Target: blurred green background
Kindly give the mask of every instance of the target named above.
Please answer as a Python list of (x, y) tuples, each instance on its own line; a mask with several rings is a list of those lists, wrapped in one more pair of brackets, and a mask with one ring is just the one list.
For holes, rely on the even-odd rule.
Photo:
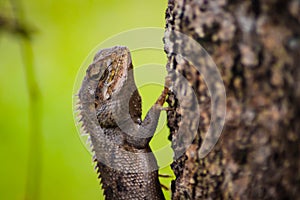
[[(73, 86), (79, 68), (91, 50), (97, 45), (109, 37), (124, 31), (140, 27), (165, 27), (164, 15), (168, 0), (154, 0), (150, 1), (136, 0), (119, 1), (113, 0), (108, 1), (100, 0), (63, 0), (59, 1), (47, 0), (36, 0), (16, 1), (0, 0), (0, 17), (6, 16), (7, 20), (20, 21), (33, 30), (29, 45), (20, 36), (5, 28), (0, 19), (0, 131), (1, 135), (0, 146), (0, 199), (31, 199), (26, 194), (28, 169), (30, 144), (34, 144), (30, 139), (30, 97), (26, 77), (26, 52), (32, 45), (34, 74), (41, 96), (38, 100), (37, 112), (42, 115), (37, 118), (41, 120), (40, 134), (42, 138), (37, 138), (38, 145), (32, 147), (35, 155), (40, 155), (40, 173), (39, 177), (40, 182), (39, 199), (101, 199), (102, 195), (97, 177), (93, 167), (91, 156), (83, 146), (74, 124), (72, 105)], [(141, 89), (145, 112), (160, 94), (161, 87), (149, 86)], [(170, 179), (163, 179), (164, 184), (169, 187)], [(158, 58), (165, 62), (166, 58), (160, 54)], [(169, 173), (169, 169), (163, 169), (161, 173)], [(167, 138), (167, 134), (162, 137)]]

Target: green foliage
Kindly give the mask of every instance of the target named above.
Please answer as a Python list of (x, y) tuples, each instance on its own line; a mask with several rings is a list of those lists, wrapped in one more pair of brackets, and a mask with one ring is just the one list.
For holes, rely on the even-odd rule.
[[(29, 149), (38, 151), (37, 155), (42, 155), (39, 159), (41, 165), (39, 178), (40, 182), (40, 199), (98, 199), (102, 194), (93, 166), (91, 156), (83, 146), (73, 122), (72, 98), (73, 86), (76, 74), (81, 64), (88, 54), (95, 46), (109, 37), (120, 32), (134, 28), (151, 26), (158, 27), (164, 27), (164, 13), (168, 2), (159, 0), (146, 1), (136, 0), (118, 1), (114, 0), (108, 1), (100, 0), (79, 0), (75, 1), (67, 0), (58, 1), (48, 0), (29, 0), (21, 2), (13, 1), (13, 4), (18, 3), (15, 8), (6, 0), (1, 0), (0, 5), (0, 111), (0, 157), (1, 161), (0, 170), (0, 199), (25, 199), (28, 170), (30, 160)], [(39, 133), (41, 137), (37, 140), (38, 146), (32, 145), (30, 117), (33, 111), (31, 106), (32, 102), (32, 94), (30, 89), (30, 80), (36, 81), (38, 89), (41, 94), (41, 106), (36, 108), (42, 115), (37, 121), (33, 116), (33, 122), (42, 127)], [(26, 61), (26, 51), (32, 46), (33, 52), (33, 77), (29, 77)], [(160, 87), (155, 94), (142, 93), (143, 96), (154, 96), (158, 98)], [(145, 102), (144, 112), (153, 102), (152, 98), (150, 102)], [(22, 14), (18, 16), (20, 9), (22, 7)], [(30, 176), (34, 176), (35, 172), (31, 171)]]

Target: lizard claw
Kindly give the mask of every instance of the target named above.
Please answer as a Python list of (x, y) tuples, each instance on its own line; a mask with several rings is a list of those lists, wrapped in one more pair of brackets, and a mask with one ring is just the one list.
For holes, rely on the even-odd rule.
[(169, 88), (171, 85), (171, 78), (168, 76), (166, 76), (165, 80), (165, 84), (164, 89), (162, 93), (159, 97), (156, 102), (156, 104), (162, 106), (166, 100), (166, 98), (169, 92)]

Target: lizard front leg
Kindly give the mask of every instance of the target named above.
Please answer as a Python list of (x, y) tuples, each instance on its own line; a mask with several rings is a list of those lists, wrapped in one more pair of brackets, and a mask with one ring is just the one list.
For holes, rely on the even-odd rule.
[(163, 105), (165, 101), (168, 94), (169, 89), (170, 81), (167, 77), (166, 79), (165, 86), (163, 91), (155, 103), (150, 109), (147, 113), (145, 119), (140, 123), (142, 124), (131, 124), (134, 125), (128, 129), (131, 129), (126, 132), (130, 132), (129, 133), (127, 137), (127, 143), (137, 148), (143, 148), (148, 145), (154, 134), (157, 126), (160, 114), (160, 113), (163, 109)]

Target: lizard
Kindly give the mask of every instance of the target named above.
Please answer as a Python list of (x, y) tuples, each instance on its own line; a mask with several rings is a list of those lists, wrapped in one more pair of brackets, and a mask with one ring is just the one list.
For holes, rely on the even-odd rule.
[(100, 50), (94, 57), (93, 62), (88, 67), (80, 89), (78, 94), (79, 100), (79, 111), (81, 116), (82, 126), (82, 131), (88, 133), (91, 141), (92, 150), (94, 153), (94, 159), (104, 193), (106, 199), (165, 199), (160, 184), (158, 177), (158, 166), (155, 157), (150, 148), (149, 143), (154, 134), (162, 107), (168, 94), (168, 85), (170, 80), (166, 79), (164, 90), (155, 103), (148, 112), (144, 120), (142, 121), (141, 97), (138, 91), (134, 80), (131, 56), (129, 49), (123, 46), (115, 46), (110, 48)]

